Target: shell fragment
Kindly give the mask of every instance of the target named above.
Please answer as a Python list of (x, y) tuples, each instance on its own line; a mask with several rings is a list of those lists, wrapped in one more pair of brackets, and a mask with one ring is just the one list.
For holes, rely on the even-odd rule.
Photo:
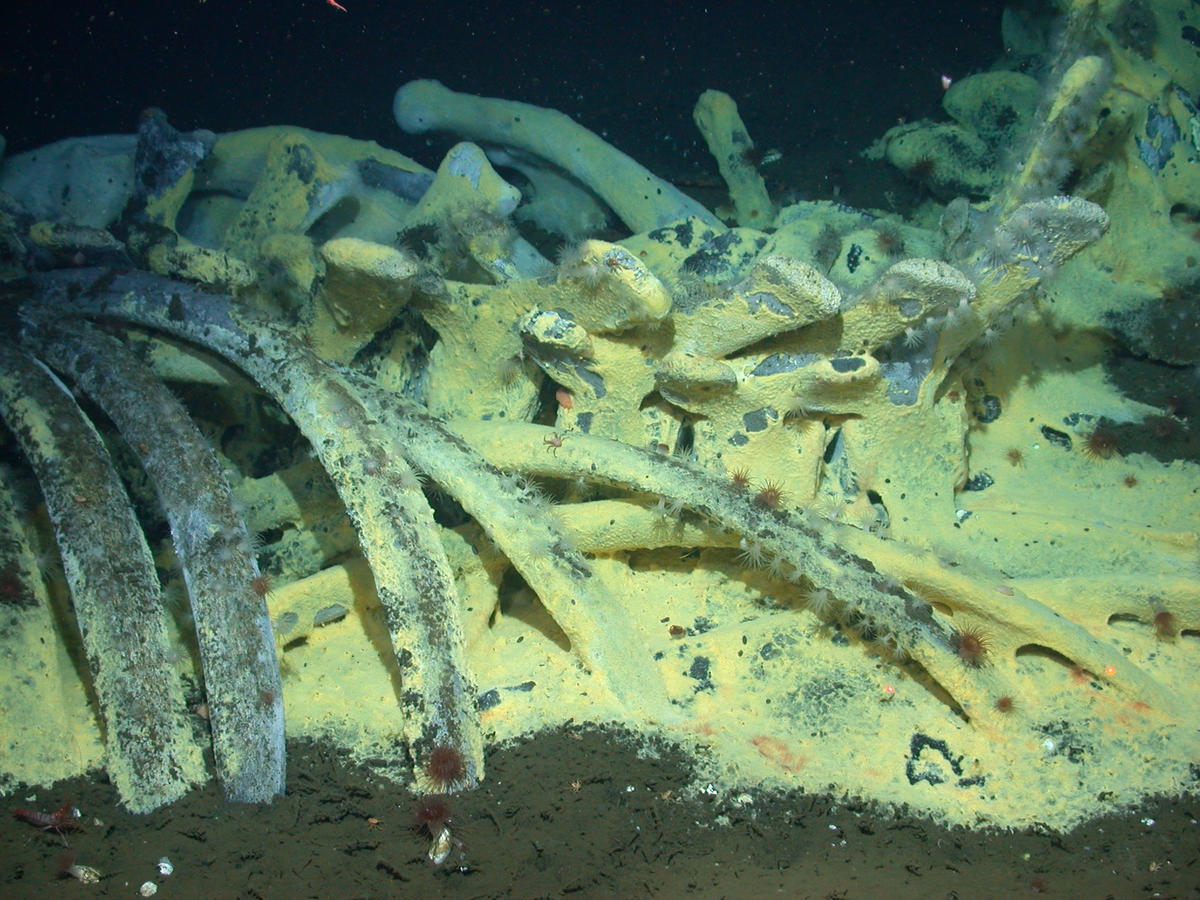
[(432, 844), (428, 852), (428, 857), (433, 864), (439, 865), (445, 862), (454, 846), (454, 839), (448, 827), (443, 826), (438, 835)]

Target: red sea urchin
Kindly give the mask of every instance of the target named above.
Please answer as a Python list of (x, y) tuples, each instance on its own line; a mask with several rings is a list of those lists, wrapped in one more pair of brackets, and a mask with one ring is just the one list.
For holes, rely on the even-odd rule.
[(736, 155), (737, 159), (743, 164), (749, 167), (757, 169), (767, 160), (767, 151), (751, 143), (743, 145)]
[(884, 226), (877, 231), (875, 243), (878, 249), (887, 257), (897, 257), (903, 254), (905, 247), (904, 240), (899, 230), (892, 226)]
[(750, 484), (750, 476), (747, 468), (741, 467), (731, 472), (729, 477), (732, 485), (741, 490), (745, 490)]
[(904, 173), (912, 180), (925, 184), (932, 182), (936, 173), (937, 162), (933, 156), (928, 154), (923, 154), (914, 160), (904, 169)]
[(1109, 459), (1118, 451), (1118, 442), (1116, 433), (1109, 428), (1102, 425), (1098, 425), (1085, 435), (1082, 450), (1085, 455), (1093, 459)]
[(466, 765), (463, 755), (458, 749), (448, 745), (437, 745), (432, 750), (423, 771), (439, 792), (450, 792), (466, 776)]
[(260, 573), (253, 576), (250, 582), (250, 589), (255, 596), (261, 598), (265, 598), (272, 593), (272, 581), (271, 576), (267, 573)]
[(980, 668), (986, 663), (990, 650), (990, 638), (981, 628), (974, 626), (954, 630), (951, 639), (951, 644), (956, 654), (965, 665), (972, 668)]
[(1169, 640), (1173, 639), (1177, 636), (1179, 629), (1178, 622), (1175, 616), (1170, 612), (1161, 608), (1155, 614), (1153, 620), (1153, 624), (1156, 636), (1160, 640)]
[(761, 507), (774, 510), (779, 509), (784, 502), (786, 494), (779, 483), (767, 479), (759, 488), (754, 499), (755, 504)]
[(427, 795), (414, 800), (412, 812), (415, 823), (420, 827), (427, 829), (430, 837), (436, 837), (449, 822), (452, 816), (450, 808), (445, 798), (438, 795)]

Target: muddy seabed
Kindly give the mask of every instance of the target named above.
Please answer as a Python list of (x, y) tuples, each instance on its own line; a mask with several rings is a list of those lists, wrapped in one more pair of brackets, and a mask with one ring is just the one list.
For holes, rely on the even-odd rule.
[[(441, 867), (427, 860), (431, 838), (415, 823), (407, 791), (321, 744), (291, 743), (287, 795), (270, 806), (231, 805), (212, 784), (149, 816), (125, 814), (102, 774), (4, 795), (3, 806), (53, 810), (69, 802), (81, 810), (86, 830), (63, 839), (11, 818), (3, 827), (0, 892), (4, 897), (136, 897), (143, 882), (157, 881), (159, 898), (443, 897), (450, 898), (628, 897), (951, 898), (1200, 898), (1200, 804), (1195, 797), (1164, 799), (1089, 823), (1066, 835), (1037, 831), (992, 834), (944, 829), (925, 819), (885, 813), (868, 805), (815, 794), (707, 795), (697, 787), (689, 761), (679, 751), (630, 735), (583, 726), (551, 732), (489, 753), (487, 781), (477, 790), (452, 797), (453, 833), (462, 844)], [(66, 853), (103, 874), (99, 884), (81, 885), (56, 873)], [(160, 876), (155, 863), (166, 855), (175, 867), (171, 876)]]

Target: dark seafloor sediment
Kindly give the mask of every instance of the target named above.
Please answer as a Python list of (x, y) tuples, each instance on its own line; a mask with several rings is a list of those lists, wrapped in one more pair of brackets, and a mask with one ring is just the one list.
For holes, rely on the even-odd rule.
[[(458, 898), (622, 897), (959, 898), (1200, 898), (1200, 803), (1193, 797), (1149, 801), (1144, 807), (1095, 820), (1066, 835), (1040, 830), (996, 834), (945, 829), (928, 821), (826, 796), (788, 794), (695, 796), (691, 765), (678, 751), (623, 734), (582, 727), (547, 733), (488, 754), (488, 777), (478, 790), (452, 797), (452, 830), (462, 845), (441, 867), (427, 861), (430, 838), (413, 823), (411, 799), (403, 788), (344, 760), (328, 745), (291, 744), (287, 795), (268, 807), (225, 803), (214, 783), (151, 815), (133, 816), (117, 807), (115, 791), (101, 774), (3, 796), (4, 809), (27, 807), (51, 810), (68, 803), (80, 808), (85, 831), (61, 838), (8, 818), (0, 851), (0, 894), (9, 898), (137, 896), (143, 882), (156, 881), (160, 898), (329, 898), (437, 897)], [(78, 885), (55, 871), (64, 853), (102, 873), (99, 884)], [(159, 876), (155, 863), (166, 855), (175, 867), (171, 876)]]

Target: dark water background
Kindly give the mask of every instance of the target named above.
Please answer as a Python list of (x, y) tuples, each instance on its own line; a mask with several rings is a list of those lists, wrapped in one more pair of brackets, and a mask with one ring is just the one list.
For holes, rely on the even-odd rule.
[(856, 2), (698, 3), (693, 1), (492, 3), (345, 0), (346, 13), (321, 0), (133, 0), (123, 3), (38, 3), (22, 0), (0, 28), (0, 127), (11, 155), (68, 136), (133, 131), (141, 109), (159, 105), (179, 129), (208, 128), (218, 132), (271, 124), (288, 124), (375, 140), (421, 158), (421, 141), (402, 135), (390, 116), (392, 93), (412, 78), (436, 78), (455, 89), (535, 103), (564, 111), (666, 176), (711, 167), (690, 118), (698, 93), (712, 87), (733, 95), (758, 144), (800, 153), (879, 134), (898, 119), (938, 113), (943, 73), (955, 78), (986, 68), (1001, 54), (999, 2)]

